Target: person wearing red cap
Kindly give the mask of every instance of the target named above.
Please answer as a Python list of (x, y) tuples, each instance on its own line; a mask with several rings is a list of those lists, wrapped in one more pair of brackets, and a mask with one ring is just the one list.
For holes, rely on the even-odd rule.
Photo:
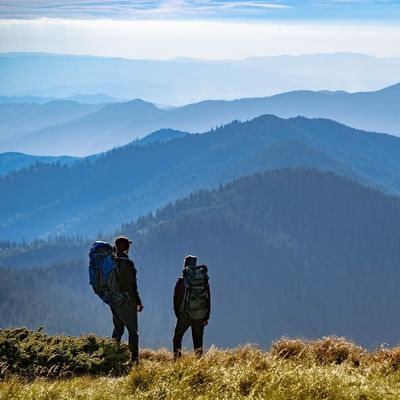
[(139, 341), (137, 312), (143, 311), (143, 305), (138, 292), (136, 274), (137, 272), (134, 263), (128, 256), (130, 245), (133, 243), (127, 237), (121, 236), (116, 238), (115, 243), (115, 250), (117, 262), (118, 278), (118, 283), (120, 292), (125, 294), (127, 299), (123, 304), (110, 306), (112, 311), (114, 327), (112, 337), (119, 344), (126, 326), (129, 336), (128, 340), (132, 363), (137, 364), (139, 360), (139, 350), (138, 339)]

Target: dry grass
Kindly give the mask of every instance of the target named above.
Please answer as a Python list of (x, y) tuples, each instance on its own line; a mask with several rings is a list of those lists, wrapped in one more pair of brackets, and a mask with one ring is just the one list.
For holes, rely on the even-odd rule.
[(40, 400), (63, 399), (117, 400), (132, 399), (172, 400), (211, 399), (230, 399), (311, 400), (315, 399), (360, 400), (389, 400), (400, 399), (400, 348), (382, 348), (370, 353), (343, 338), (328, 337), (313, 341), (282, 339), (274, 343), (270, 351), (266, 352), (250, 346), (229, 350), (210, 349), (200, 360), (189, 353), (185, 353), (181, 360), (174, 363), (170, 352), (163, 350), (156, 351), (142, 350), (140, 365), (131, 369), (129, 373), (121, 377), (101, 376), (86, 376), (52, 379), (39, 378), (31, 382), (11, 374), (0, 382), (0, 399), (29, 399)]
[(313, 341), (309, 341), (300, 339), (293, 339), (283, 338), (273, 343), (271, 353), (281, 358), (302, 361), (309, 361), (313, 363), (324, 364), (334, 363), (339, 364), (346, 362), (350, 362), (359, 367), (361, 360), (366, 353), (361, 347), (352, 342), (340, 337), (325, 337), (321, 339)]

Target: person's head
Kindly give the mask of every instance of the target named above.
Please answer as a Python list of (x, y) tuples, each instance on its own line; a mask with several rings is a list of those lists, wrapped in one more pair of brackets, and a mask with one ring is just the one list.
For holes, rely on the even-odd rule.
[(196, 266), (197, 264), (197, 257), (192, 255), (187, 255), (184, 260), (184, 267), (189, 266)]
[(127, 253), (129, 252), (129, 248), (132, 243), (132, 241), (128, 239), (129, 238), (122, 236), (120, 236), (115, 239), (115, 244), (116, 252), (119, 253)]

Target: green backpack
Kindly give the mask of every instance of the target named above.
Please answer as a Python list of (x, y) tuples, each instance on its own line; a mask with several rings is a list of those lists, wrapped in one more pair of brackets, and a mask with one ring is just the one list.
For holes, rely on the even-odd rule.
[(183, 278), (185, 286), (185, 293), (182, 307), (182, 311), (184, 315), (191, 319), (199, 320), (208, 318), (210, 302), (208, 284), (209, 277), (208, 276), (208, 270), (206, 265), (201, 265), (197, 266), (185, 266), (183, 270)]

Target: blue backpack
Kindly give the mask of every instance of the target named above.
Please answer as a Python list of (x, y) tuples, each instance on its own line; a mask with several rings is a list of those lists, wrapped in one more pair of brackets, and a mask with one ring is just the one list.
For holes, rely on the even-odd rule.
[(89, 274), (90, 284), (95, 292), (101, 299), (105, 303), (112, 306), (122, 304), (127, 298), (120, 292), (118, 282), (118, 270), (117, 261), (115, 256), (113, 247), (109, 243), (101, 241), (97, 241), (90, 247), (89, 257), (90, 261), (89, 266)]

